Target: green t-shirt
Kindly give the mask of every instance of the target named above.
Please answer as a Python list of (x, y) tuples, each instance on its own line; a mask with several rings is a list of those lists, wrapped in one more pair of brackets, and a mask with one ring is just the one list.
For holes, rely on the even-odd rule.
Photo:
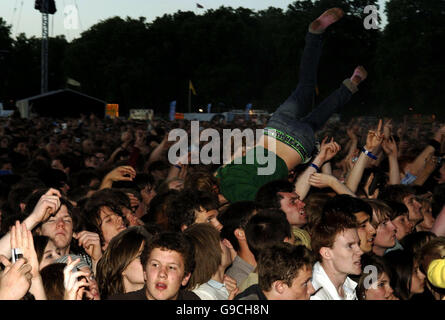
[[(229, 164), (218, 168), (216, 177), (220, 180), (220, 191), (229, 202), (233, 203), (238, 201), (249, 200), (253, 201), (259, 188), (270, 181), (288, 178), (288, 169), (286, 164), (283, 159), (279, 157), (274, 153), (262, 147), (256, 147), (249, 150), (244, 157), (241, 158), (241, 164), (235, 164), (236, 159)], [(262, 164), (258, 163), (259, 159), (263, 162), (260, 158), (256, 158), (259, 153), (259, 157), (263, 156), (269, 159), (275, 157), (275, 171), (271, 167), (267, 170), (269, 162)], [(259, 174), (259, 167), (263, 170), (270, 171), (269, 174)]]

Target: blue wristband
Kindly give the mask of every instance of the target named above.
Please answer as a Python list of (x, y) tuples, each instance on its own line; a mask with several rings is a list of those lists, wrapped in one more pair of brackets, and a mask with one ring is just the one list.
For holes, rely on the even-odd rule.
[(175, 167), (180, 170), (181, 170), (181, 166), (179, 165), (174, 165), (174, 167)]
[(319, 167), (315, 164), (313, 163), (312, 163), (309, 165), (317, 170), (317, 172), (320, 172), (321, 171)]
[(369, 151), (367, 150), (363, 147), (362, 150), (363, 154), (364, 153), (369, 157), (374, 160), (377, 160), (377, 157)]

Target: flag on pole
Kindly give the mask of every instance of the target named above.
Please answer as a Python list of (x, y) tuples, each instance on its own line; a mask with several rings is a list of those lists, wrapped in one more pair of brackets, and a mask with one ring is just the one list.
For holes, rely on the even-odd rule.
[(249, 118), (249, 111), (250, 111), (252, 107), (252, 103), (248, 103), (246, 106), (245, 113), (246, 111), (246, 115), (245, 117), (247, 121)]
[(204, 8), (201, 4), (197, 3), (196, 2), (196, 6), (199, 8)]
[(175, 119), (176, 103), (176, 99), (174, 102), (173, 100), (170, 104), (169, 120), (172, 121)]
[(196, 91), (190, 79), (189, 81), (189, 90), (191, 90), (194, 95), (197, 95)]
[(207, 106), (207, 113), (211, 113), (211, 109), (212, 105), (210, 102)]
[(67, 80), (67, 84), (72, 85), (70, 86), (75, 86), (79, 87), (81, 86), (80, 82), (77, 81), (71, 78), (68, 78)]

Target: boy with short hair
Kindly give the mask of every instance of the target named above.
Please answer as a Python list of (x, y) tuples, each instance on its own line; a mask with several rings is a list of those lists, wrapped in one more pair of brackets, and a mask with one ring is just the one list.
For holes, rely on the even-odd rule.
[(312, 284), (317, 292), (311, 298), (311, 300), (357, 300), (355, 289), (358, 284), (352, 280), (347, 276), (351, 274), (356, 275), (361, 274), (361, 256), (363, 252), (360, 248), (360, 240), (357, 231), (357, 221), (354, 215), (339, 211), (334, 211), (324, 215), (315, 227), (312, 237), (312, 249), (318, 261), (314, 264)]
[(315, 291), (311, 283), (313, 258), (311, 253), (305, 246), (293, 246), (287, 243), (283, 243), (266, 249), (260, 253), (258, 261), (258, 273), (259, 283), (251, 286), (235, 298), (235, 300), (308, 300)]
[(146, 243), (140, 257), (144, 272), (145, 286), (140, 290), (124, 294), (113, 296), (112, 300), (200, 300), (196, 294), (187, 290), (181, 290), (181, 287), (186, 286), (189, 280), (194, 267), (194, 262), (193, 248), (185, 236), (179, 232), (162, 232), (154, 237), (150, 242)]

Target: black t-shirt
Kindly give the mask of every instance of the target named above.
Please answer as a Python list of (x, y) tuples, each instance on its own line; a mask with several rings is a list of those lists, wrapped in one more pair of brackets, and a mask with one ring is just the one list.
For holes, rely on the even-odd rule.
[[(145, 293), (146, 288), (145, 287), (141, 289), (140, 290), (123, 294), (118, 294), (108, 297), (107, 301), (108, 300), (148, 300)], [(180, 290), (178, 295), (177, 300), (201, 300), (194, 292), (187, 290)]]
[(235, 297), (234, 300), (267, 300), (267, 298), (264, 294), (260, 288), (258, 284), (254, 284), (246, 289)]

